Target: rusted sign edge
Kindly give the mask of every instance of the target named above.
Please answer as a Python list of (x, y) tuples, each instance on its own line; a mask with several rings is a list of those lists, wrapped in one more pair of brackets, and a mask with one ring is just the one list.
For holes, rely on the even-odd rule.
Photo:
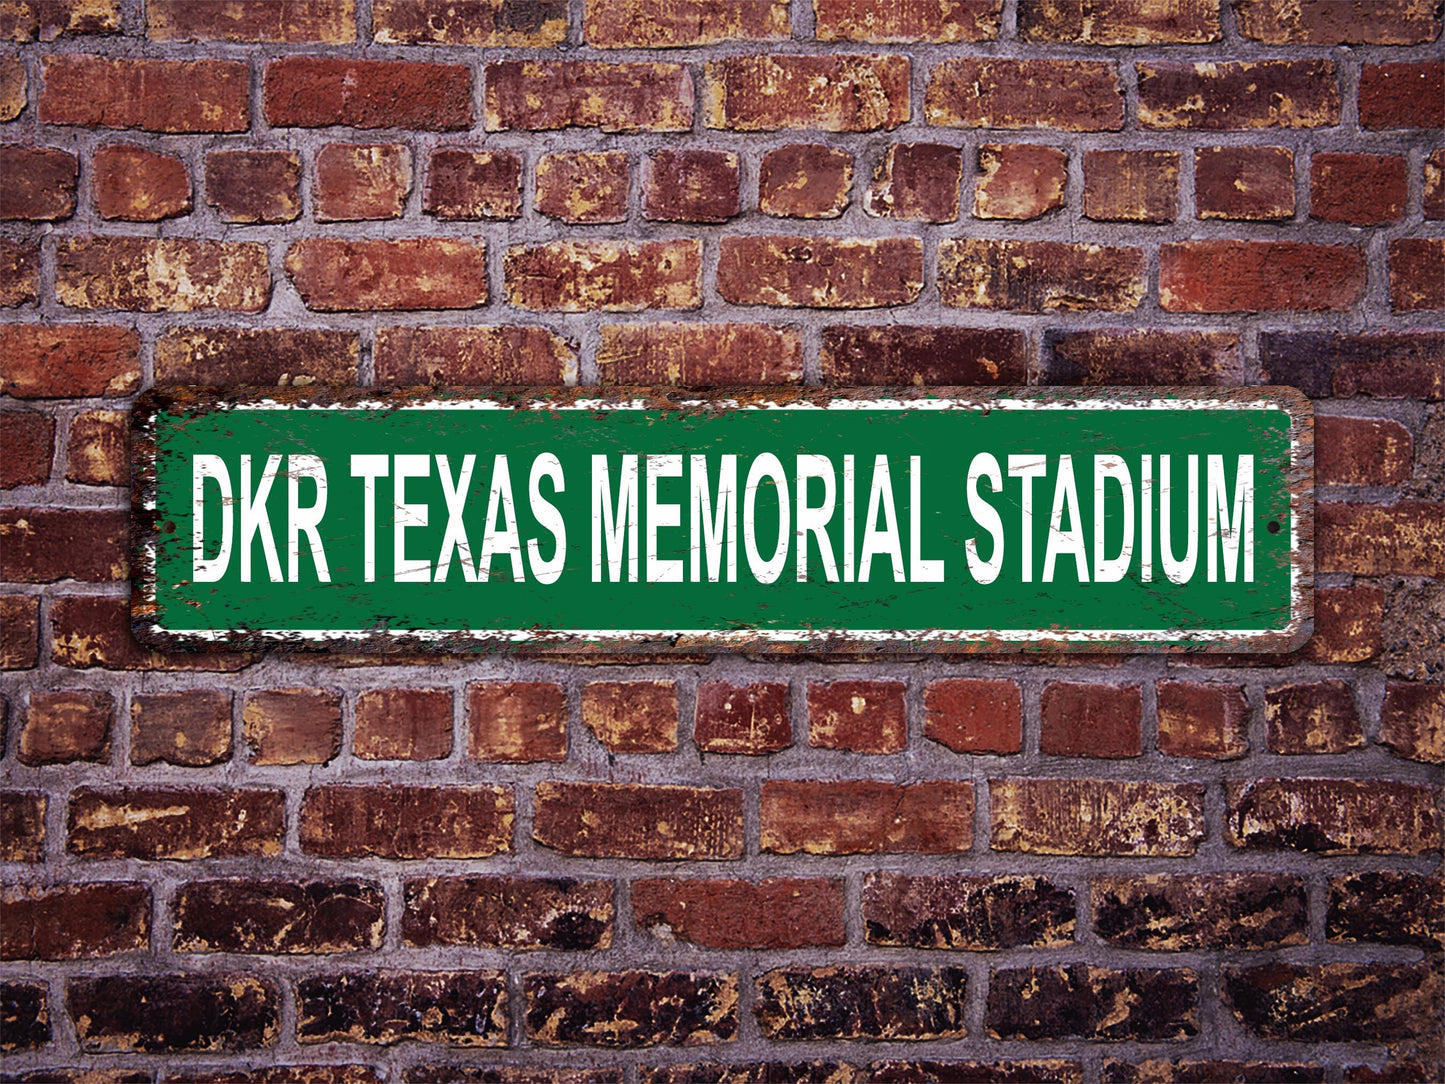
[[(1223, 389), (1191, 387), (1052, 388), (890, 387), (848, 388), (715, 388), (706, 391), (641, 387), (393, 388), (173, 387), (150, 389), (137, 398), (131, 418), (133, 456), (131, 556), (131, 625), (140, 643), (161, 650), (209, 653), (265, 650), (354, 652), (364, 654), (469, 654), (499, 652), (527, 654), (640, 655), (716, 653), (774, 656), (848, 655), (856, 657), (1060, 652), (1151, 654), (1232, 653), (1288, 653), (1306, 644), (1313, 632), (1314, 479), (1313, 404), (1297, 388), (1272, 386)], [(528, 635), (519, 642), (496, 630), (433, 633), (381, 630), (371, 633), (338, 632), (323, 639), (278, 630), (234, 629), (209, 631), (204, 638), (159, 627), (155, 620), (153, 543), (161, 526), (155, 506), (156, 469), (155, 418), (168, 410), (199, 413), (245, 406), (366, 408), (382, 411), (424, 403), (484, 402), (511, 409), (618, 407), (698, 413), (753, 407), (823, 407), (843, 401), (917, 403), (950, 399), (986, 410), (1022, 399), (1060, 409), (1136, 408), (1164, 400), (1208, 404), (1266, 403), (1289, 416), (1291, 452), (1287, 483), (1293, 531), (1291, 565), (1291, 618), (1286, 628), (1184, 643), (1094, 638), (1089, 630), (1061, 631), (1057, 639), (1040, 629), (1026, 642), (987, 630), (970, 640), (921, 640), (903, 630), (874, 639), (854, 631), (825, 630), (805, 639), (779, 642), (754, 629), (693, 635), (584, 637), (550, 630), (506, 630)]]

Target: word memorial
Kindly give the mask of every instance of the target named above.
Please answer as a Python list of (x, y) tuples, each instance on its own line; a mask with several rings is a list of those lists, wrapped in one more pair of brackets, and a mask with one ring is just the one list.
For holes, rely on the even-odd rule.
[(895, 650), (992, 650), (1012, 646), (1282, 650), (1307, 635), (1310, 427), (1306, 402), (1283, 388), (1221, 394), (1173, 388), (1137, 392), (901, 390), (772, 393), (702, 400), (679, 393), (577, 391), (457, 398), (434, 392), (348, 392), (304, 398), (276, 392), (155, 391), (135, 416), (143, 461), (137, 497), (143, 515), (134, 610), (138, 633), (151, 643), (446, 648), (490, 646)]

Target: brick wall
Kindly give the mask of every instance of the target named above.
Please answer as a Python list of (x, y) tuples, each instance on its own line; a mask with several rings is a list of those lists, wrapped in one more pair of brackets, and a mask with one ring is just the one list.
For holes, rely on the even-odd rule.
[[(338, 1081), (1407, 1080), (1442, 1075), (1441, 761), (1445, 759), (1445, 80), (1436, 0), (250, 0), (6, 0), (0, 4), (0, 474), (0, 778), (0, 1033), (5, 1079)], [(127, 632), (127, 405), (152, 383), (258, 384), (1291, 384), (1309, 393), (1319, 414), (1316, 637), (1291, 656), (593, 660), (157, 655)]]

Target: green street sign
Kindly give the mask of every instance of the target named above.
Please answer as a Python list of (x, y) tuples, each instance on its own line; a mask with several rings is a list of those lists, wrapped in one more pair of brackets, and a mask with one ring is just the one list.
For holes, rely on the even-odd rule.
[(1311, 617), (1312, 421), (1307, 401), (1286, 389), (727, 391), (519, 390), (493, 393), (172, 389), (149, 393), (134, 414), (139, 451), (134, 621), (141, 639), (160, 646), (335, 646), (364, 650), (534, 649), (957, 652), (1033, 647), (1056, 649), (1283, 651), (1303, 643)]

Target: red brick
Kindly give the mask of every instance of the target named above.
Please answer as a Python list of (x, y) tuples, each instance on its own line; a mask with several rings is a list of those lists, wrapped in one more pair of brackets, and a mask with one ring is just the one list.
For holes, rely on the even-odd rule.
[(1037, 877), (940, 876), (884, 872), (868, 874), (864, 883), (861, 912), (867, 943), (892, 947), (980, 951), (1016, 948), (1022, 946), (1063, 948), (1073, 942), (1076, 917), (1073, 892)]
[(1124, 93), (1116, 65), (1106, 61), (969, 57), (944, 60), (929, 73), (924, 115), (928, 124), (952, 127), (1010, 129), (1047, 128), (1076, 132), (1121, 130), (1124, 122)]
[(521, 6), (493, 0), (372, 0), (372, 23), (374, 39), (379, 44), (426, 44), (495, 47), (554, 47), (565, 42), (567, 28), (566, 0), (541, 0)]
[(484, 243), (460, 239), (424, 238), (363, 240), (339, 238), (310, 238), (292, 243), (286, 252), (285, 267), (305, 305), (315, 311), (462, 309), (484, 305), (488, 296)]
[(1347, 663), (1364, 662), (1379, 655), (1382, 647), (1381, 625), (1385, 607), (1384, 590), (1370, 585), (1358, 584), (1352, 587), (1317, 589), (1315, 593), (1315, 633), (1305, 648), (1309, 660), (1320, 663)]
[(300, 842), (303, 853), (332, 858), (376, 857), (394, 859), (473, 859), (511, 852), (515, 809), (511, 788), (496, 786), (392, 786), (336, 784), (308, 788), (300, 812)]
[(250, 67), (246, 62), (206, 59), (191, 61), (90, 56), (78, 54), (60, 54), (43, 58), (43, 87), (38, 105), (41, 123), (117, 129), (138, 129), (167, 133), (209, 133), (242, 132), (250, 127), (249, 91)]
[(723, 236), (717, 271), (718, 294), (731, 303), (824, 308), (869, 308), (913, 303), (922, 291), (922, 243), (916, 238), (843, 238), (774, 235), (766, 236)]
[(1190, 783), (1142, 782), (1099, 779), (1015, 779), (990, 779), (991, 849), (1048, 855), (1186, 857), (1194, 854), (1205, 833), (1202, 785)]
[(1441, 847), (1440, 787), (1386, 780), (1288, 779), (1226, 780), (1225, 836), (1233, 847), (1271, 850), (1284, 849), (1329, 855), (1350, 854), (1427, 854)]
[(12, 488), (25, 485), (42, 485), (50, 476), (54, 449), (55, 421), (50, 416), (31, 411), (7, 411), (0, 414), (0, 440), (6, 452), (0, 462), (0, 488)]
[(1217, 760), (1235, 759), (1248, 753), (1248, 707), (1242, 686), (1218, 684), (1170, 681), (1157, 683), (1158, 748), (1165, 755)]
[(1289, 241), (1216, 241), (1173, 242), (1160, 247), (1160, 304), (1168, 312), (1340, 311), (1351, 308), (1363, 294), (1366, 276), (1363, 252), (1354, 246), (1309, 244)]
[(183, 653), (165, 654), (145, 649), (136, 642), (131, 632), (129, 599), (123, 596), (92, 596), (56, 597), (51, 604), (49, 657), (57, 665), (75, 669), (100, 668), (111, 670), (208, 671), (238, 671), (254, 661), (252, 657), (233, 653)]
[(1386, 419), (1321, 416), (1316, 418), (1316, 483), (1324, 485), (1396, 486), (1409, 480), (1413, 459), (1413, 439), (1409, 431), (1400, 423)]
[(1142, 699), (1139, 685), (1118, 686), (1086, 683), (1049, 682), (1042, 691), (1041, 706), (1040, 752), (1047, 755), (1123, 758), (1138, 756), (1142, 753), (1141, 725)]
[(403, 214), (413, 178), (411, 152), (406, 146), (394, 144), (355, 144), (329, 143), (316, 154), (313, 190), (314, 214), (317, 221), (351, 221), (398, 218)]
[(1218, 0), (1020, 0), (1017, 15), (1019, 37), (1025, 41), (1101, 46), (1133, 46), (1182, 43), (1194, 44), (1220, 41), (1221, 29)]
[(120, 0), (47, 0), (43, 3), (25, 0), (20, 3), (9, 4), (0, 11), (0, 40), (23, 42), (38, 40), (48, 42), (65, 37), (116, 33), (121, 27)]
[(670, 0), (662, 4), (655, 0), (588, 0), (582, 31), (587, 44), (599, 48), (665, 48), (706, 45), (725, 42), (774, 40), (789, 37), (788, 0)]
[(579, 881), (569, 878), (535, 878), (515, 876), (457, 876), (407, 880), (405, 884), (405, 909), (402, 920), (402, 941), (409, 946), (425, 947), (443, 945), (483, 948), (586, 950), (611, 947), (614, 917), (613, 888), (611, 881)]
[(974, 791), (970, 782), (930, 781), (902, 784), (865, 780), (769, 780), (763, 781), (761, 795), (761, 850), (769, 853), (827, 855), (893, 853), (945, 854), (966, 852), (972, 846)]
[(1420, 501), (1401, 501), (1393, 505), (1329, 503), (1317, 504), (1316, 562), (1318, 571), (1347, 572), (1365, 576), (1394, 574), (1439, 577), (1445, 574), (1445, 505)]
[(358, 758), (374, 760), (435, 760), (448, 756), (452, 742), (452, 697), (447, 689), (399, 689), (368, 690), (358, 697), (355, 710), (353, 752)]
[(147, 949), (149, 941), (151, 893), (143, 884), (123, 882), (102, 882), (48, 887), (8, 886), (0, 900), (0, 960), (63, 960), (92, 958)]
[(701, 242), (692, 238), (666, 241), (624, 242), (600, 241), (562, 241), (531, 246), (519, 245), (509, 248), (504, 259), (505, 285), (509, 301), (517, 307), (541, 311), (577, 312), (592, 311), (639, 311), (651, 308), (688, 309), (701, 305)]
[(0, 861), (35, 863), (42, 860), (46, 828), (47, 796), (39, 792), (4, 790), (0, 792)]
[(129, 514), (124, 510), (33, 508), (7, 508), (0, 511), (0, 580), (11, 582), (46, 583), (69, 579), (100, 583), (126, 579), (129, 573), (126, 555), (129, 533)]
[(890, 0), (814, 0), (815, 36), (819, 41), (852, 41), (872, 43), (933, 43), (944, 44), (995, 40), (1001, 32), (1002, 0), (912, 0), (908, 3), (897, 3)]
[(1403, 62), (1363, 65), (1359, 86), (1359, 117), (1361, 127), (1366, 129), (1445, 128), (1445, 61)]
[(27, 104), (28, 79), (24, 62), (18, 56), (6, 54), (0, 56), (0, 121), (12, 121), (23, 112)]
[(292, 221), (299, 216), (301, 205), (299, 190), (301, 171), (300, 156), (293, 151), (279, 150), (215, 150), (207, 153), (205, 159), (205, 182), (207, 202), (216, 209), (224, 221), (239, 223), (275, 223)]
[(71, 217), (76, 207), (76, 189), (79, 166), (75, 155), (58, 149), (4, 143), (0, 148), (0, 171), (7, 179), (0, 191), (0, 219), (40, 221), (53, 221)]
[(1084, 177), (1083, 210), (1086, 217), (1100, 221), (1122, 221), (1156, 223), (1174, 221), (1177, 211), (1180, 156), (1178, 151), (1144, 150), (1092, 150), (1084, 154)]
[(512, 219), (521, 214), (521, 158), (514, 153), (503, 151), (474, 151), (461, 148), (440, 148), (432, 153), (423, 198), (424, 210), (444, 221), (459, 220)]
[(126, 144), (113, 144), (97, 150), (92, 159), (92, 188), (96, 209), (102, 218), (141, 222), (157, 221), (189, 213), (192, 208), (192, 188), (186, 165), (178, 157), (153, 152), (142, 147)]
[(583, 687), (581, 699), (582, 720), (609, 753), (639, 752), (644, 753), (670, 752), (676, 749), (679, 718), (675, 683), (670, 681), (646, 682), (589, 682)]
[(186, 860), (248, 856), (273, 857), (280, 853), (284, 836), (285, 798), (281, 790), (256, 788), (144, 787), (79, 787), (71, 795), (68, 814), (68, 854), (94, 858), (130, 858), (152, 860)]
[(1046, 146), (1022, 144), (981, 144), (978, 149), (978, 167), (974, 192), (973, 216), (984, 219), (1030, 220), (1064, 206), (1067, 181), (1067, 153), (1060, 149)]
[(561, 384), (568, 373), (577, 371), (576, 347), (544, 327), (504, 326), (432, 327), (394, 326), (377, 329), (373, 359), (377, 384), (402, 386), (435, 384), (513, 386)]
[(590, 61), (511, 60), (487, 63), (485, 74), (485, 130), (549, 130), (573, 127), (592, 127), (606, 132), (631, 133), (642, 131), (681, 132), (692, 128), (693, 88), (691, 73), (685, 65), (659, 62), (609, 63)]
[(643, 217), (652, 220), (667, 221), (718, 223), (736, 215), (739, 210), (739, 160), (736, 153), (703, 149), (658, 150), (648, 157), (644, 184)]
[(1256, 146), (1250, 147), (1212, 146), (1195, 149), (1195, 204), (1197, 217), (1262, 221), (1293, 218), (1295, 211), (1293, 152), (1285, 147)]
[(35, 595), (0, 595), (0, 670), (24, 670), (34, 668), (38, 661), (39, 597)]
[(1240, 32), (1244, 37), (1269, 44), (1332, 45), (1350, 44), (1401, 45), (1422, 45), (1436, 40), (1440, 32), (1439, 10), (1428, 0), (1376, 0), (1363, 4), (1346, 4), (1323, 0), (1235, 0), (1235, 13)]
[(16, 306), (38, 300), (40, 287), (39, 280), (40, 252), (39, 244), (0, 238), (0, 308)]
[(131, 706), (131, 763), (139, 765), (161, 762), (184, 767), (208, 766), (229, 760), (232, 750), (232, 695), (228, 690), (199, 690), (134, 695)]
[(904, 701), (905, 685), (901, 682), (857, 681), (837, 681), (828, 683), (808, 682), (809, 744), (817, 748), (841, 749), (857, 753), (887, 754), (901, 751), (907, 747), (907, 713)]
[(820, 363), (826, 382), (841, 385), (907, 385), (988, 386), (1026, 383), (1027, 345), (1025, 333), (1016, 329), (974, 328), (952, 325), (928, 326), (889, 324), (885, 325), (833, 325), (824, 328)]
[(80, 1049), (85, 1054), (130, 1053), (162, 1053), (213, 1050), (242, 1051), (271, 1046), (279, 1028), (281, 994), (278, 983), (242, 974), (129, 974), (69, 979), (66, 998), (73, 1012)]
[(507, 762), (565, 761), (567, 754), (567, 710), (565, 693), (559, 685), (542, 682), (493, 682), (472, 684), (468, 688), (468, 757), (473, 760)]
[(129, 486), (131, 479), (131, 456), (128, 416), (125, 412), (108, 410), (89, 410), (79, 414), (72, 420), (66, 452), (65, 476), (67, 481), (85, 485), (104, 486)]
[(733, 860), (743, 857), (743, 791), (734, 789), (700, 787), (570, 782), (540, 782), (534, 789), (533, 837), (539, 844), (567, 855), (579, 857), (672, 860)]
[(1021, 751), (1022, 704), (1019, 686), (1013, 680), (945, 679), (928, 683), (925, 692), (925, 736), (959, 753), (1008, 755)]
[(1231, 331), (1180, 331), (1156, 329), (1105, 328), (1045, 331), (1042, 382), (1051, 385), (1112, 386), (1238, 386), (1244, 382), (1244, 365), (1238, 334)]
[(1398, 756), (1430, 763), (1445, 762), (1445, 686), (1391, 681), (1387, 683), (1380, 724), (1380, 741), (1391, 748)]
[(1388, 257), (1391, 310), (1398, 312), (1445, 309), (1445, 238), (1395, 238), (1389, 242)]
[(962, 173), (962, 153), (959, 148), (940, 144), (910, 143), (891, 145), (876, 169), (873, 182), (864, 197), (864, 209), (869, 216), (940, 223), (955, 221), (959, 213), (959, 189)]
[(145, 312), (229, 311), (251, 313), (263, 312), (269, 303), (271, 287), (267, 247), (262, 243), (205, 241), (174, 238), (112, 237), (63, 238), (57, 245), (56, 295), (61, 304), (82, 309), (117, 309)]
[(175, 898), (173, 948), (177, 952), (209, 952), (291, 954), (333, 953), (380, 948), (385, 914), (384, 896), (380, 888), (363, 882), (252, 880), (231, 879), (196, 881), (181, 886)]
[(939, 291), (944, 305), (972, 308), (1005, 309), (1027, 312), (1061, 311), (1129, 311), (1137, 308), (1144, 295), (1145, 254), (1141, 249), (1050, 241), (1000, 241), (971, 239), (944, 239), (939, 245)]
[(689, 323), (602, 324), (595, 360), (603, 385), (636, 385), (659, 384), (695, 387), (738, 386), (796, 383), (803, 378), (802, 340), (796, 330), (759, 324)]
[(451, 131), (473, 126), (471, 70), (464, 65), (314, 56), (288, 56), (267, 63), (264, 79), (265, 116), (269, 126), (313, 128), (341, 125), (362, 129), (395, 128)]
[(207, 41), (347, 44), (356, 41), (355, 0), (326, 0), (322, 3), (267, 0), (247, 0), (218, 4), (210, 0), (148, 0), (146, 8), (148, 38), (160, 41)]
[(261, 385), (290, 386), (355, 384), (360, 360), (360, 335), (353, 331), (315, 329), (186, 327), (171, 329), (157, 340), (155, 348), (155, 379), (157, 384)]
[(1445, 147), (1434, 151), (1425, 161), (1423, 169), (1423, 183), (1422, 206), (1424, 218), (1428, 220), (1445, 220)]
[(242, 715), (244, 737), (250, 748), (250, 763), (264, 765), (325, 764), (340, 752), (341, 722), (341, 698), (339, 694), (321, 689), (291, 688), (253, 691), (247, 694)]
[(30, 694), (16, 754), (20, 763), (32, 766), (69, 763), (79, 761), (103, 762), (108, 759), (112, 725), (116, 712), (116, 702), (109, 693), (84, 691), (36, 691)]
[(1311, 217), (1318, 220), (1362, 226), (1382, 225), (1398, 221), (1403, 217), (1407, 196), (1406, 159), (1396, 155), (1336, 153), (1317, 153), (1311, 159)]
[(588, 224), (622, 222), (627, 218), (630, 177), (626, 152), (611, 151), (598, 153), (560, 153), (544, 155), (537, 166), (535, 208), (544, 214), (571, 223)]
[(1341, 116), (1337, 67), (1332, 60), (1264, 60), (1243, 62), (1151, 62), (1138, 64), (1139, 94), (1139, 122), (1143, 128), (1216, 131), (1238, 129), (1289, 128), (1315, 128), (1338, 125)]
[(707, 128), (743, 131), (771, 131), (802, 128), (836, 132), (857, 132), (896, 128), (910, 119), (910, 60), (903, 55), (814, 55), (782, 54), (731, 57), (706, 63), (705, 120)]
[(853, 158), (847, 150), (819, 144), (791, 144), (764, 152), (759, 171), (759, 210), (766, 215), (814, 219), (839, 218), (848, 204), (853, 171)]
[(632, 882), (632, 898), (635, 920), (639, 928), (652, 930), (668, 941), (676, 940), (721, 949), (784, 949), (817, 946), (840, 946), (845, 943), (844, 912), (844, 885), (841, 880), (774, 878), (755, 883), (739, 880), (709, 879), (647, 879)]
[(789, 686), (781, 682), (760, 682), (743, 686), (717, 681), (700, 683), (697, 689), (694, 740), (702, 752), (749, 755), (765, 755), (780, 751), (794, 744), (789, 711)]

